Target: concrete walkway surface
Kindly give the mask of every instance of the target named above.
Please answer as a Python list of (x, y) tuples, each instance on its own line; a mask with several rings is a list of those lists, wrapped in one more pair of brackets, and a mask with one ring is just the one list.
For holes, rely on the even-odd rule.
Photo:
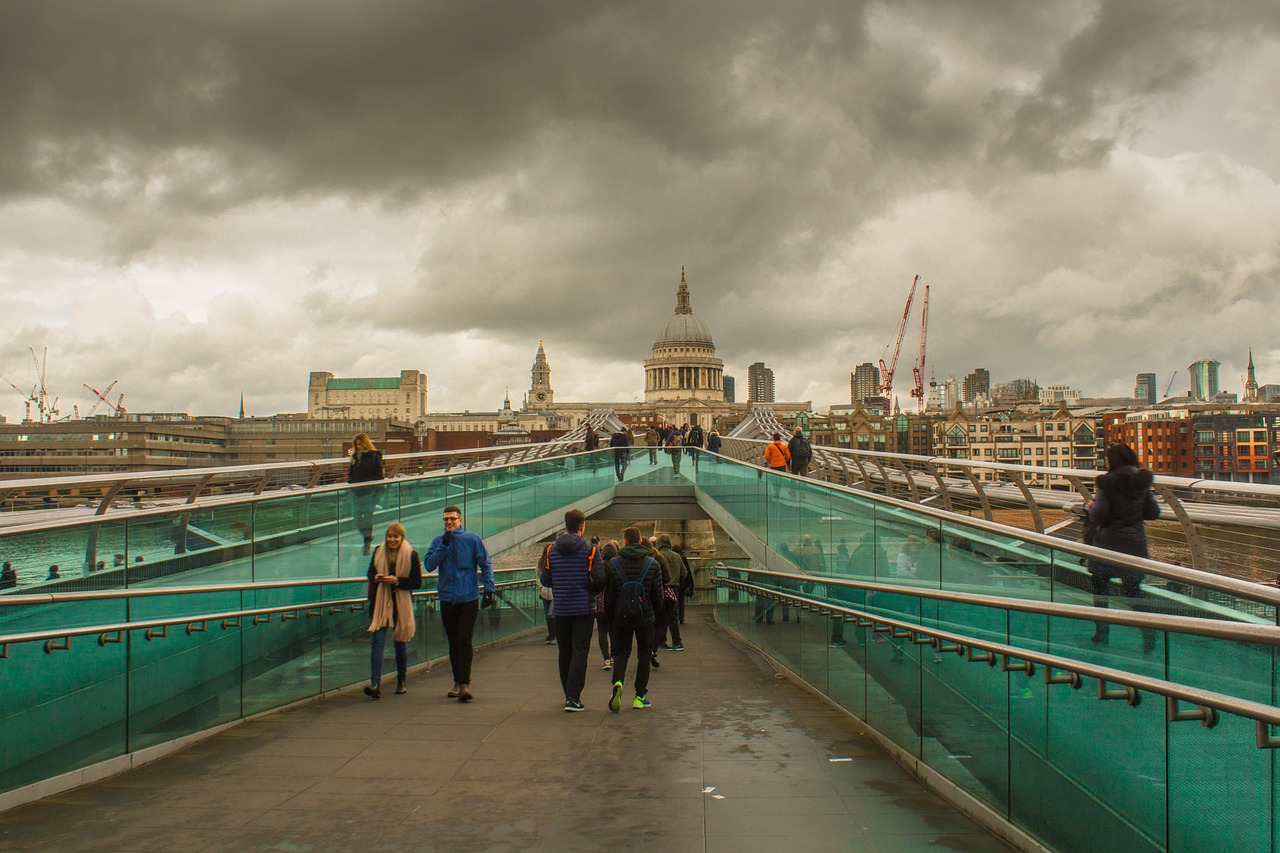
[(564, 713), (555, 650), (537, 637), (477, 652), (470, 705), (444, 698), (452, 683), (447, 667), (411, 675), (408, 695), (396, 696), (388, 684), (377, 702), (357, 690), (245, 723), (136, 771), (0, 814), (0, 850), (227, 851), (562, 851), (635, 850), (746, 853), (750, 851), (1005, 851), (1009, 848), (925, 789), (895, 764), (857, 723), (773, 672), (759, 655), (726, 638), (703, 608), (692, 608), (684, 628), (686, 652), (662, 652), (649, 685), (653, 708), (633, 711), (629, 684), (621, 714), (610, 714), (606, 706), (612, 673), (603, 672), (594, 639), (582, 714)]

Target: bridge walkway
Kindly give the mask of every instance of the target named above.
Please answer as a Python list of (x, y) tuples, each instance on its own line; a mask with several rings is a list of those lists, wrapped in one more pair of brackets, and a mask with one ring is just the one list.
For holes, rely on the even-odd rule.
[(764, 660), (727, 637), (703, 608), (693, 608), (685, 628), (686, 652), (663, 652), (649, 688), (654, 707), (611, 715), (605, 707), (610, 680), (593, 645), (583, 714), (563, 713), (553, 648), (534, 637), (477, 652), (471, 705), (446, 699), (448, 668), (411, 675), (408, 696), (385, 695), (376, 703), (354, 690), (253, 720), (129, 773), (0, 814), (0, 848), (8, 850), (400, 850), (503, 851), (548, 850), (776, 851), (787, 846), (807, 851), (1007, 851), (1006, 846), (928, 791), (892, 761), (858, 724), (802, 688), (776, 676)]

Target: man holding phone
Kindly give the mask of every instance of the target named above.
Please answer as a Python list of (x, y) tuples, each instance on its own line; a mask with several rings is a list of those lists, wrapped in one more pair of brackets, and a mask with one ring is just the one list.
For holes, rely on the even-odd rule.
[[(444, 533), (433, 540), (423, 561), (423, 572), (438, 571), (437, 587), (442, 620), (448, 643), (455, 687), (446, 695), (465, 703), (473, 698), (469, 688), (473, 655), (473, 635), (479, 609), (493, 606), (495, 589), (493, 568), (482, 538), (462, 528), (462, 511), (456, 506), (446, 506), (443, 511)], [(483, 603), (481, 594), (477, 571), (483, 572)]]

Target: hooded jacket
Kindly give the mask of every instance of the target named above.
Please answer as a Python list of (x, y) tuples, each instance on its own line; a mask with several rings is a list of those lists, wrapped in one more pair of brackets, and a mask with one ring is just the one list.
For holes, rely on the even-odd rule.
[(539, 577), (541, 585), (552, 587), (555, 604), (555, 616), (560, 617), (587, 615), (594, 613), (595, 594), (603, 588), (605, 578), (599, 550), (581, 535), (563, 532), (552, 545), (547, 548), (539, 565)]
[(651, 555), (648, 548), (643, 545), (638, 544), (624, 546), (617, 557), (622, 569), (622, 577), (611, 563), (605, 565), (605, 613), (612, 619), (616, 613), (624, 580), (639, 580), (644, 571), (643, 584), (646, 597), (651, 605), (651, 611), (641, 624), (652, 624), (655, 620), (654, 615), (664, 606), (662, 568), (660, 561), (655, 557), (646, 572), (643, 570), (644, 563)]
[(687, 565), (682, 556), (673, 550), (671, 538), (668, 534), (659, 534), (656, 539), (655, 546), (665, 563), (664, 584), (669, 587), (678, 588), (682, 585), (684, 580), (689, 573)]
[(1088, 518), (1099, 526), (1095, 544), (1099, 547), (1143, 558), (1150, 556), (1143, 521), (1159, 518), (1159, 508), (1151, 489), (1153, 474), (1147, 470), (1140, 470), (1132, 466), (1122, 466), (1115, 471), (1099, 476), (1096, 481), (1096, 495), (1088, 510)]

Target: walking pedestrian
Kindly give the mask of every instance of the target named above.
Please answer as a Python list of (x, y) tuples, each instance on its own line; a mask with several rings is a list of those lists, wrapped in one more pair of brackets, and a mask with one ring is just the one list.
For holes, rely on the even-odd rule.
[[(613, 653), (612, 628), (609, 612), (606, 605), (603, 586), (595, 596), (596, 633), (598, 643), (603, 659), (602, 669), (607, 672), (613, 668)], [(600, 553), (603, 573), (607, 576), (608, 561), (620, 552), (621, 546), (615, 539), (601, 546)]]
[(646, 430), (644, 438), (648, 451), (649, 461), (651, 465), (657, 465), (657, 449), (661, 440), (658, 430), (651, 426)]
[(671, 641), (669, 651), (684, 651), (681, 635), (678, 614), (679, 589), (689, 571), (683, 558), (673, 550), (671, 537), (667, 534), (661, 534), (657, 536), (656, 546), (663, 559), (667, 572), (664, 576), (664, 595), (666, 622), (661, 631), (659, 642), (665, 647), (669, 631)]
[[(1137, 456), (1127, 444), (1118, 442), (1108, 445), (1104, 451), (1108, 472), (1097, 478), (1094, 500), (1087, 507), (1087, 519), (1094, 527), (1092, 545), (1117, 552), (1144, 558), (1149, 556), (1144, 521), (1159, 518), (1160, 511), (1151, 488), (1153, 476), (1149, 470), (1139, 469)], [(1142, 603), (1145, 595), (1141, 588), (1142, 572), (1097, 560), (1089, 560), (1089, 568), (1095, 607), (1107, 608), (1112, 577), (1120, 580), (1122, 596), (1137, 610), (1146, 610)], [(1106, 645), (1109, 640), (1109, 623), (1099, 622), (1091, 639), (1093, 643)], [(1153, 651), (1156, 645), (1156, 631), (1143, 628), (1142, 647), (1144, 654)]]
[(591, 471), (593, 472), (597, 469), (598, 459), (598, 455), (594, 452), (599, 449), (599, 436), (591, 425), (587, 424), (585, 430), (583, 446), (585, 451), (589, 452), (588, 461)]
[(648, 549), (650, 556), (654, 558), (660, 568), (663, 581), (663, 589), (664, 597), (662, 605), (656, 609), (655, 614), (654, 632), (650, 648), (651, 668), (660, 668), (660, 663), (656, 653), (663, 642), (659, 632), (665, 633), (667, 622), (667, 613), (665, 603), (665, 579), (671, 575), (666, 558), (659, 550), (657, 546), (658, 536), (650, 536), (647, 541), (643, 543)]
[(663, 605), (663, 589), (658, 562), (641, 540), (640, 532), (635, 526), (623, 529), (623, 545), (617, 556), (610, 558), (606, 569), (605, 606), (613, 627), (613, 682), (609, 706), (611, 712), (618, 713), (633, 643), (637, 653), (637, 666), (632, 707), (638, 709), (649, 708), (648, 687), (651, 665), (655, 615)]
[(368, 605), (372, 618), (367, 631), (372, 634), (370, 684), (364, 688), (365, 694), (373, 699), (379, 699), (387, 632), (390, 628), (393, 633), (397, 679), (396, 695), (407, 693), (408, 642), (414, 637), (416, 629), (412, 593), (423, 585), (419, 556), (405, 538), (405, 528), (396, 521), (387, 526), (384, 542), (374, 552), (368, 570)]
[[(447, 696), (465, 703), (474, 699), (469, 689), (474, 652), (473, 637), (479, 609), (493, 606), (495, 589), (493, 568), (482, 539), (462, 527), (462, 513), (459, 507), (450, 505), (444, 508), (442, 518), (445, 533), (433, 539), (423, 563), (426, 572), (438, 571), (437, 588), (443, 626), (447, 638), (454, 685)], [(481, 586), (476, 572), (483, 574), (483, 602), (481, 602)]]
[(713, 462), (718, 462), (722, 446), (722, 438), (716, 430), (711, 430), (708, 436), (706, 448), (709, 454), (711, 454)]
[(672, 462), (673, 472), (676, 476), (680, 474), (680, 467), (684, 438), (683, 433), (679, 430), (672, 429), (666, 440), (666, 448)]
[(0, 568), (0, 589), (6, 589), (15, 588), (18, 583), (17, 574), (10, 561), (4, 561), (2, 570)]
[(618, 429), (611, 435), (609, 445), (613, 450), (613, 459), (616, 477), (618, 482), (622, 481), (629, 464), (631, 443), (631, 437), (625, 426), (619, 425)]
[(595, 620), (595, 593), (603, 588), (603, 576), (598, 545), (588, 541), (584, 537), (586, 517), (580, 510), (572, 509), (565, 513), (565, 529), (552, 544), (548, 545), (539, 564), (539, 580), (542, 585), (552, 587), (556, 604), (556, 634), (558, 646), (559, 673), (564, 695), (564, 710), (569, 713), (586, 710), (581, 701), (592, 632)]
[[(366, 432), (355, 435), (350, 453), (351, 461), (349, 465), (347, 482), (352, 485), (384, 480), (382, 452), (376, 449)], [(364, 486), (350, 490), (353, 509), (353, 522), (363, 537), (363, 556), (371, 553), (373, 534), (373, 517), (382, 487)]]
[(791, 458), (791, 453), (788, 445), (783, 443), (781, 433), (775, 432), (772, 436), (772, 441), (764, 450), (765, 463), (770, 470), (776, 472), (787, 472)]
[(704, 433), (700, 424), (693, 424), (687, 431), (685, 440), (686, 452), (695, 466), (698, 464), (698, 454), (703, 445), (704, 439)]
[(539, 585), (539, 597), (541, 601), (544, 612), (544, 618), (547, 631), (545, 642), (546, 645), (555, 645), (556, 641), (554, 623), (554, 596), (553, 592), (550, 588)]
[(804, 435), (802, 428), (797, 426), (788, 444), (790, 469), (791, 473), (797, 476), (807, 476), (809, 465), (812, 459), (812, 447), (809, 441)]

